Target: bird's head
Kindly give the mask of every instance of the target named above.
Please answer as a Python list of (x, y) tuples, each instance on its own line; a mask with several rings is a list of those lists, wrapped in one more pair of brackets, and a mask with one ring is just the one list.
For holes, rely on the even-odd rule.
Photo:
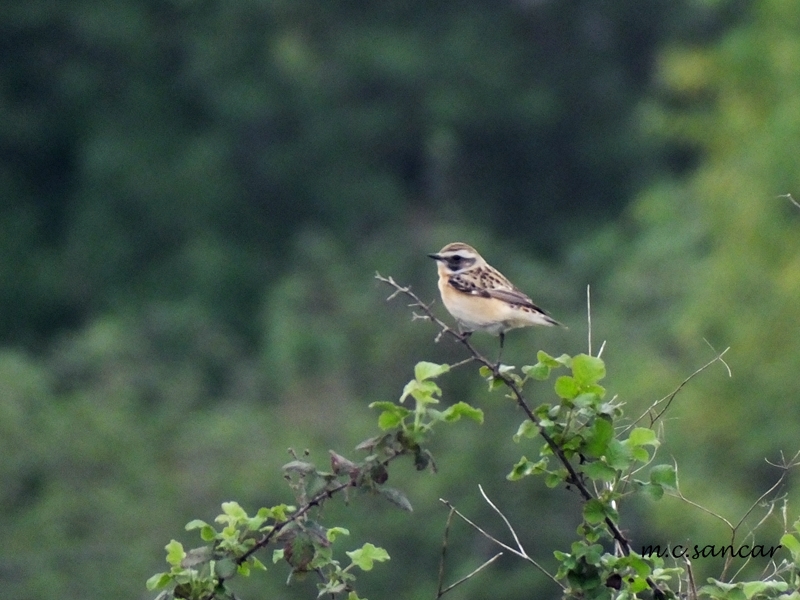
[(455, 242), (447, 245), (435, 254), (427, 255), (437, 261), (440, 273), (451, 275), (465, 272), (486, 264), (484, 260), (476, 250), (467, 244), (459, 242)]

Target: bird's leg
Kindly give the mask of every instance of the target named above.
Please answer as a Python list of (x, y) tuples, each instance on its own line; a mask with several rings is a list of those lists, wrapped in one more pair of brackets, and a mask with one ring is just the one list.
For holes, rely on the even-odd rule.
[(501, 364), (501, 360), (504, 344), (505, 333), (500, 331), (499, 335), (500, 341), (500, 350), (498, 356), (497, 363), (497, 367), (499, 368)]

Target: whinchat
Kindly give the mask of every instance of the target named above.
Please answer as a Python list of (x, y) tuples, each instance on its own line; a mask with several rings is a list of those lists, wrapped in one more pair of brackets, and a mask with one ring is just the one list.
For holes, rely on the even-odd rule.
[(505, 332), (512, 329), (536, 325), (552, 326), (561, 325), (535, 304), (503, 275), (487, 263), (475, 249), (463, 242), (449, 243), (437, 253), (427, 255), (438, 262), (438, 286), (444, 306), (456, 320), (462, 333), (468, 335), (475, 331), (483, 331), (500, 336), (500, 347), (502, 352)]

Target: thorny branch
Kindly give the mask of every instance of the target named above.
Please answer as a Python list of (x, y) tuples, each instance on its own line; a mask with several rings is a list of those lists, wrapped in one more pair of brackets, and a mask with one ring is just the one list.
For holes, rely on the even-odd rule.
[[(329, 489), (322, 491), (300, 508), (284, 521), (277, 523), (266, 533), (259, 538), (249, 550), (234, 560), (235, 565), (238, 566), (246, 562), (253, 554), (269, 545), (280, 533), (280, 532), (290, 524), (300, 519), (313, 508), (319, 506), (326, 500), (330, 498), (335, 494), (354, 484), (349, 480)], [(221, 585), (227, 578), (219, 576), (217, 582)], [(218, 596), (216, 591), (207, 597), (212, 600)]]
[[(422, 315), (414, 314), (415, 319), (429, 320), (439, 327), (440, 331), (436, 338), (436, 342), (444, 335), (448, 335), (467, 349), (475, 361), (488, 368), (496, 380), (500, 380), (508, 388), (517, 404), (523, 411), (528, 419), (537, 426), (539, 435), (544, 439), (546, 444), (568, 472), (567, 483), (575, 487), (586, 502), (596, 498), (587, 487), (559, 445), (543, 429), (520, 388), (513, 379), (501, 371), (500, 365), (492, 362), (479, 353), (469, 341), (469, 336), (460, 334), (449, 327), (434, 315), (429, 305), (425, 303), (408, 287), (401, 286), (391, 277), (384, 277), (377, 272), (374, 278), (392, 287), (395, 291), (386, 300), (390, 300), (401, 294), (411, 299), (410, 307), (422, 311)], [(625, 556), (631, 555), (632, 550), (630, 541), (626, 538), (613, 520), (607, 517), (603, 520), (608, 531)], [(647, 582), (657, 600), (663, 600), (665, 595), (652, 579), (648, 577)]]
[[(260, 537), (250, 549), (235, 559), (234, 563), (237, 567), (245, 562), (254, 554), (267, 546), (278, 537), (282, 530), (292, 523), (298, 521), (312, 509), (321, 506), (323, 502), (331, 498), (336, 494), (356, 485), (351, 478), (328, 489), (321, 491), (295, 511), (285, 520), (275, 524), (271, 529)], [(403, 454), (398, 453), (390, 456), (381, 462), (386, 465)], [(218, 597), (216, 591), (208, 595), (208, 600), (213, 600)], [(218, 581), (220, 585), (228, 578), (219, 576)]]

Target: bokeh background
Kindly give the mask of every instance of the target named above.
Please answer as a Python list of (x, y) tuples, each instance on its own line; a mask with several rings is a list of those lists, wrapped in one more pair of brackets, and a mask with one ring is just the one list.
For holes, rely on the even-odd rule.
[[(434, 343), (431, 325), (411, 321), (403, 302), (386, 303), (375, 270), (412, 285), (423, 298), (436, 298), (434, 267), (425, 256), (451, 241), (468, 241), (570, 329), (510, 333), (505, 359), (530, 364), (539, 348), (554, 354), (587, 350), (585, 287), (591, 284), (595, 349), (606, 340), (607, 387), (636, 414), (661, 397), (727, 345), (732, 378), (717, 364), (687, 385), (671, 408), (659, 460), (676, 461), (685, 495), (733, 521), (779, 476), (768, 463), (800, 448), (797, 381), (800, 364), (800, 210), (781, 194), (800, 194), (800, 3), (792, 0), (476, 0), (349, 2), (293, 0), (28, 0), (0, 6), (0, 580), (5, 600), (151, 598), (143, 582), (164, 566), (164, 545), (172, 538), (197, 543), (182, 527), (191, 518), (213, 519), (222, 501), (236, 499), (248, 510), (292, 499), (279, 471), (292, 446), (324, 464), (329, 448), (345, 453), (377, 430), (369, 401), (397, 399), (417, 360), (456, 361), (464, 355), (449, 342)], [(510, 441), (522, 416), (469, 369), (441, 378), (445, 402), (468, 401), (486, 410), (486, 423), (448, 426), (432, 441), (440, 473), (418, 475), (408, 463), (393, 469), (392, 484), (406, 490), (416, 512), (404, 514), (377, 498), (358, 497), (326, 507), (327, 522), (351, 528), (342, 550), (370, 541), (387, 549), (393, 560), (360, 578), (360, 592), (371, 598), (433, 598), (446, 511), (436, 499), (445, 497), (500, 536), (503, 526), (477, 495), (480, 482), (514, 523), (531, 555), (553, 568), (552, 549), (569, 547), (581, 505), (574, 495), (528, 480), (511, 484), (504, 477), (518, 457), (539, 447)], [(722, 522), (674, 498), (623, 505), (623, 520), (635, 544), (728, 544), (730, 535)], [(555, 586), (519, 560), (506, 556), (450, 598), (556, 598)], [(309, 598), (317, 595), (312, 580), (285, 587), (286, 570), (279, 565), (237, 587), (245, 598)], [(462, 524), (451, 531), (449, 580), (466, 574), (495, 550)], [(755, 538), (774, 546), (783, 525), (777, 514)], [(800, 511), (792, 477), (785, 486), (790, 522)], [(697, 579), (720, 574), (714, 561), (697, 561)], [(497, 340), (475, 336), (478, 347), (494, 353)], [(533, 392), (543, 401), (553, 393), (544, 385)]]

